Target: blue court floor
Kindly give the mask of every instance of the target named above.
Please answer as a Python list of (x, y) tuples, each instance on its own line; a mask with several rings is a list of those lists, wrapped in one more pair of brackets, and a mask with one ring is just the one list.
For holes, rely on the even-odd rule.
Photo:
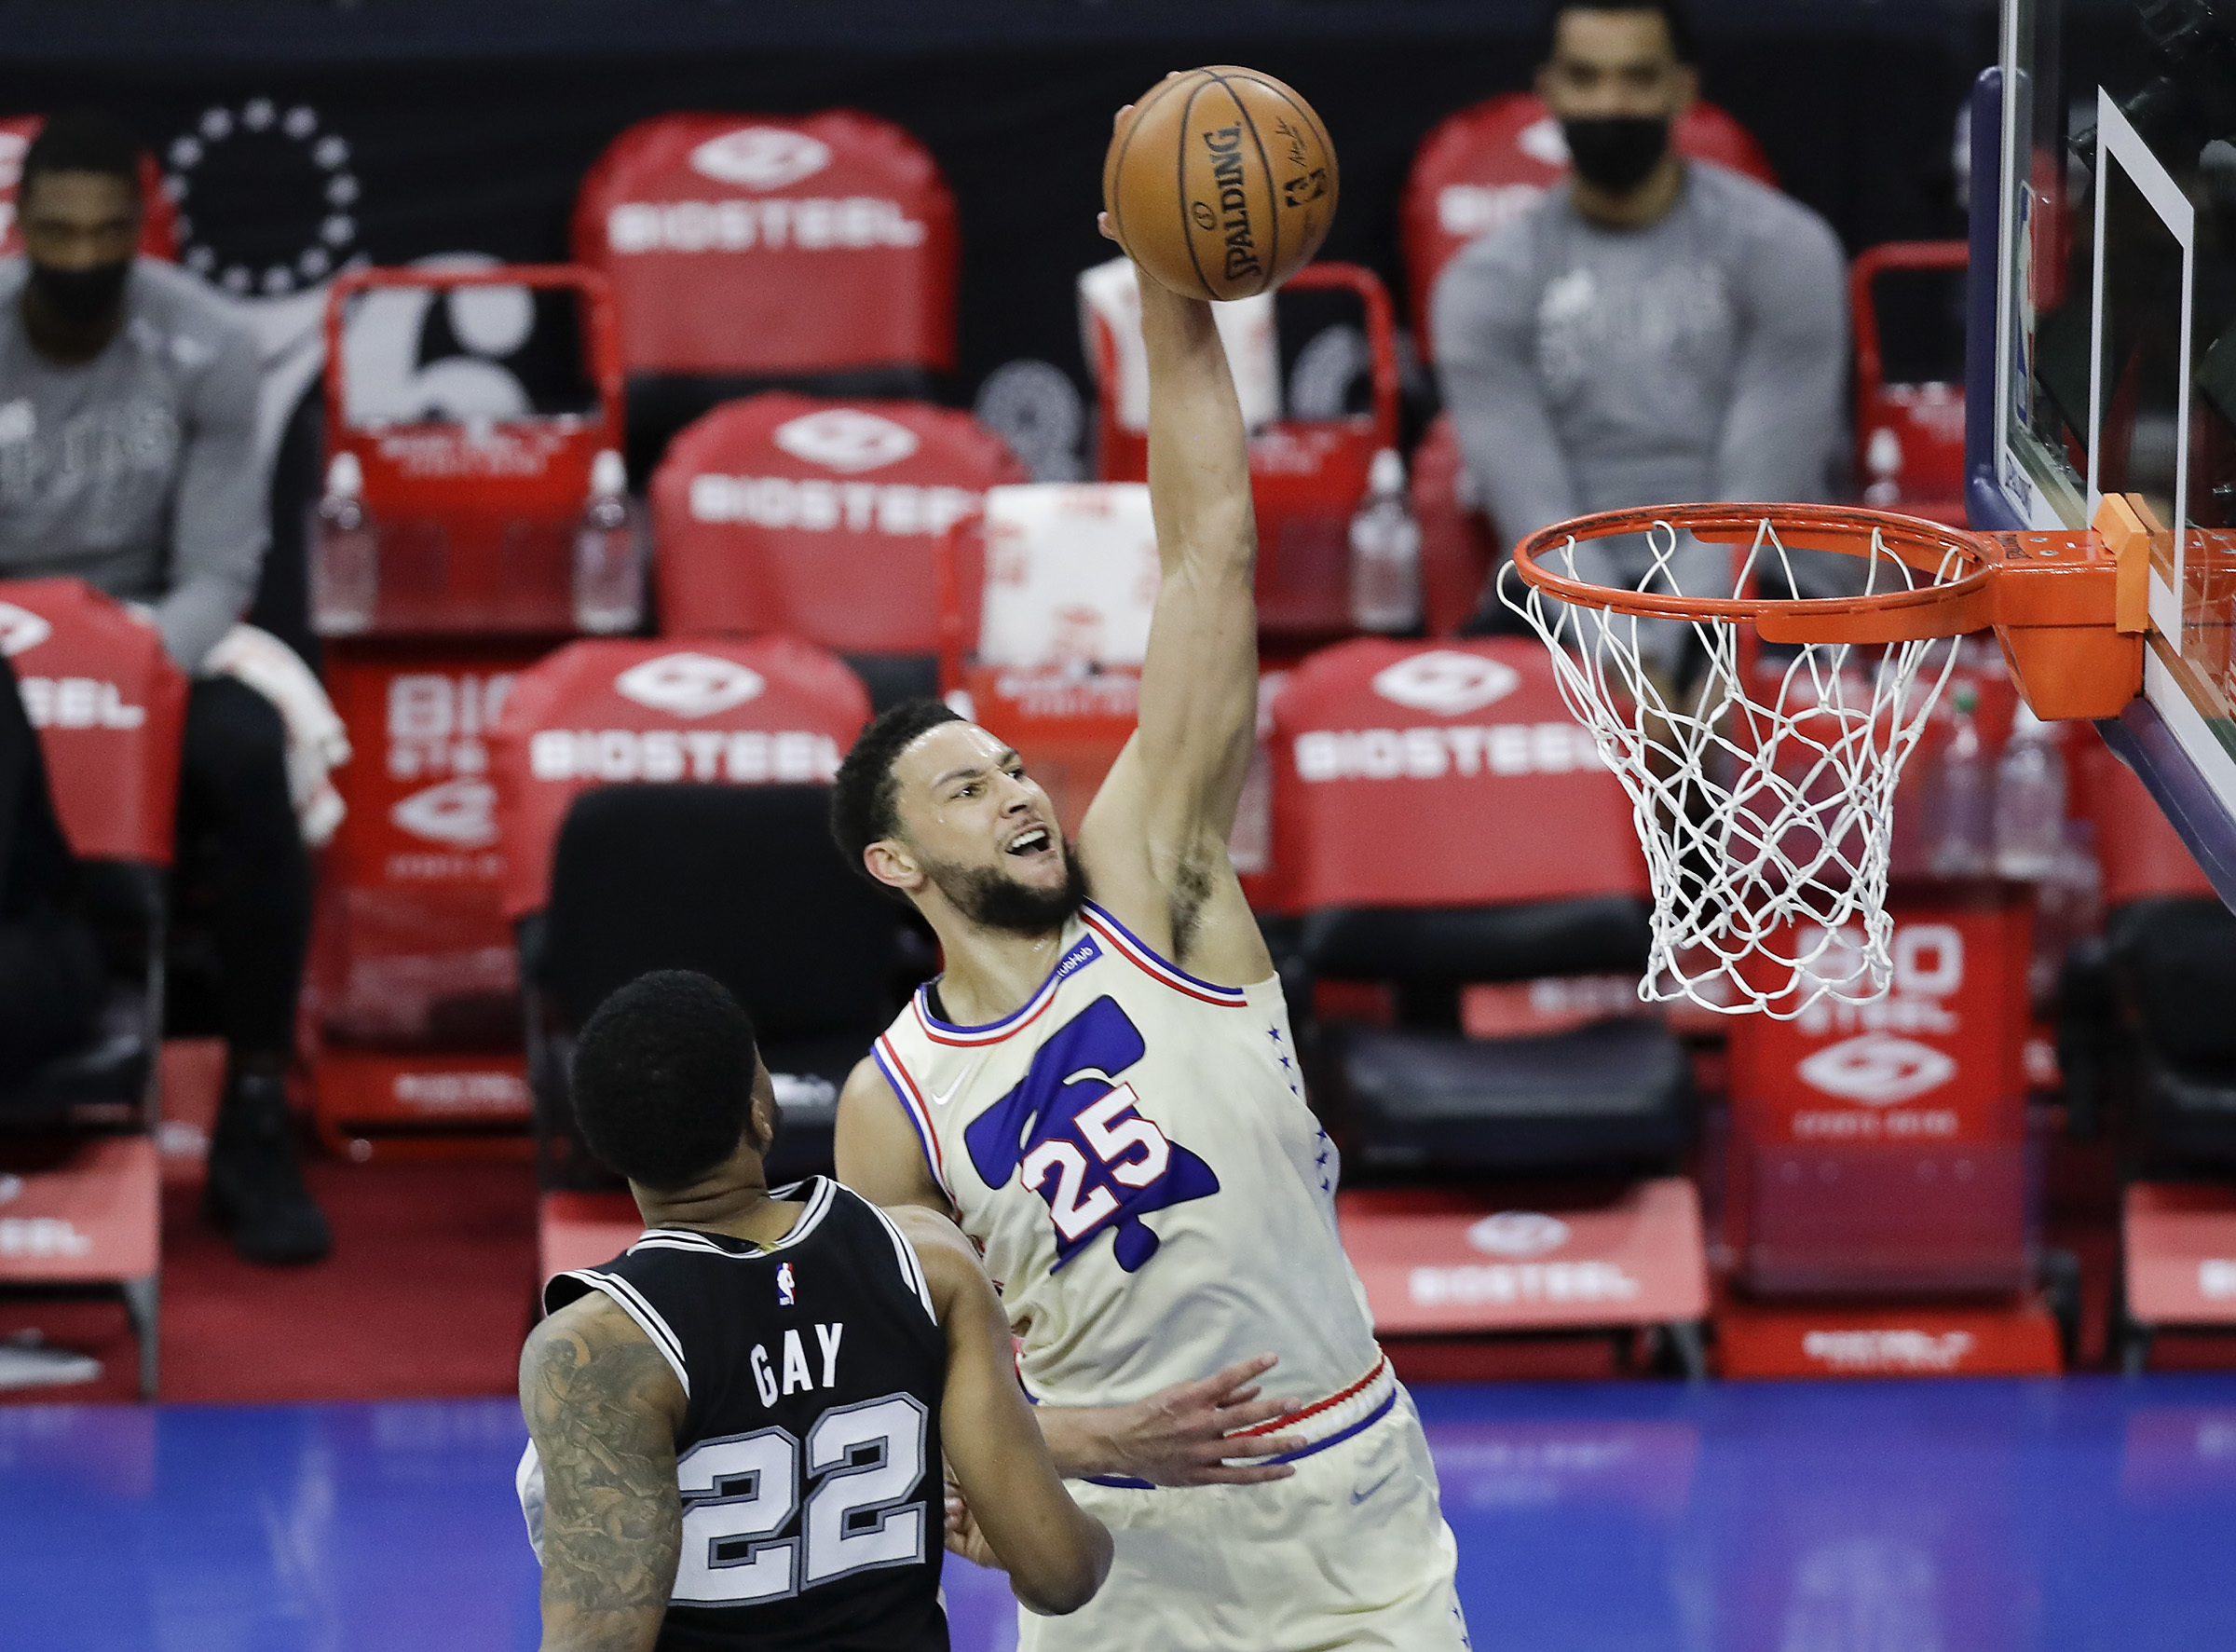
[[(2236, 1378), (2161, 1376), (2139, 1380), (1680, 1388), (1652, 1385), (1430, 1388), (1418, 1394), (1438, 1461), (1476, 1646), (1520, 1652), (1988, 1652), (2236, 1648)], [(534, 1570), (510, 1488), (523, 1431), (507, 1400), (262, 1408), (0, 1407), (0, 1646), (21, 1652), (424, 1652), (535, 1647)], [(999, 1579), (953, 1563), (948, 1583), (958, 1652), (1013, 1647), (1014, 1625)]]

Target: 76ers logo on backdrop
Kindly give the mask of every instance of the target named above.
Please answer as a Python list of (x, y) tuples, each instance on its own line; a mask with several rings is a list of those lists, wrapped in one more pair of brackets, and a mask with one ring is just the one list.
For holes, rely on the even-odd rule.
[(1118, 1078), (1146, 1053), (1142, 1036), (1113, 999), (1100, 997), (1043, 1044), (1022, 1082), (967, 1126), (963, 1136), (974, 1166), (988, 1187), (1002, 1188), (1016, 1173), (1046, 1200), (1058, 1236), (1057, 1266), (1061, 1267), (1108, 1228), (1114, 1228), (1113, 1256), (1125, 1271), (1136, 1272), (1154, 1255), (1161, 1241), (1140, 1219), (1144, 1214), (1217, 1193), (1220, 1183), (1208, 1166), (1138, 1114), (1134, 1088)]

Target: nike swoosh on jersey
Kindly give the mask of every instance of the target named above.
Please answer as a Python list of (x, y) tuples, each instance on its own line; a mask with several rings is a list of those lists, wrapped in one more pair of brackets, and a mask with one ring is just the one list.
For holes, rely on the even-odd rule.
[(1363, 1491), (1355, 1491), (1351, 1495), (1350, 1501), (1353, 1506), (1357, 1506), (1372, 1496), (1394, 1479), (1398, 1470), (1394, 1468), (1373, 1485)]

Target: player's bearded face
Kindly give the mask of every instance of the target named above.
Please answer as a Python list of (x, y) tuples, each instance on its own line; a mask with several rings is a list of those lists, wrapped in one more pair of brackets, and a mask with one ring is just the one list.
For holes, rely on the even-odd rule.
[(916, 741), (895, 766), (903, 806), (901, 840), (923, 877), (960, 915), (977, 925), (1037, 937), (1058, 928), (1088, 898), (1084, 874), (1059, 828), (1048, 795), (1027, 772), (1017, 752), (977, 725), (954, 720), (934, 728)]
[(1089, 893), (1084, 870), (1068, 840), (1062, 842), (1063, 881), (1056, 885), (1029, 884), (1016, 879), (1003, 865), (972, 867), (932, 859), (924, 862), (924, 873), (963, 917), (983, 927), (1035, 936), (1058, 928), (1084, 905)]

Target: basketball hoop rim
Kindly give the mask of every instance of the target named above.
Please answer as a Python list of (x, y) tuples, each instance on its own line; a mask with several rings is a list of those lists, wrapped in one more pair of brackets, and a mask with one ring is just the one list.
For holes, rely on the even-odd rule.
[[(1532, 588), (1574, 606), (1660, 620), (1752, 624), (1766, 641), (1780, 643), (1883, 643), (1959, 635), (1990, 623), (1992, 558), (1983, 539), (1969, 531), (1895, 512), (1849, 506), (1743, 502), (1631, 508), (1589, 514), (1549, 526), (1521, 541), (1513, 553), (1514, 568)], [(1935, 584), (1861, 595), (1809, 598), (1696, 597), (1598, 585), (1556, 573), (1538, 559), (1567, 542), (1646, 532), (1661, 525), (1711, 542), (1751, 543), (1766, 520), (1786, 548), (1871, 555), (1875, 533), (1882, 549), (1922, 573), (1936, 577), (1953, 555), (1968, 572)]]

